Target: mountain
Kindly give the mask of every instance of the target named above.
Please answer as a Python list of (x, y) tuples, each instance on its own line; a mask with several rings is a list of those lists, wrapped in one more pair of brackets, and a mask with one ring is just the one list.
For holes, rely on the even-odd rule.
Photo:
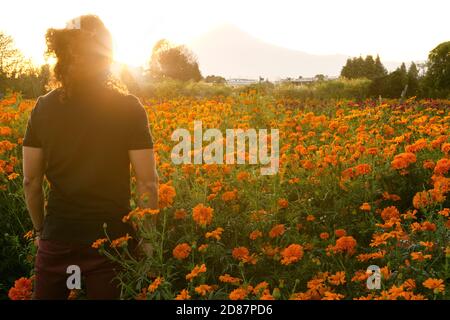
[[(267, 43), (247, 33), (233, 25), (225, 24), (214, 29), (195, 39), (188, 45), (197, 56), (203, 76), (212, 75), (220, 75), (226, 78), (256, 78), (260, 76), (273, 80), (289, 77), (296, 78), (300, 76), (311, 77), (321, 73), (330, 76), (338, 76), (349, 55), (340, 54), (330, 55), (316, 55), (285, 48)], [(395, 62), (389, 62), (384, 65), (390, 70), (400, 64)]]
[(344, 55), (316, 55), (289, 49), (267, 43), (251, 35), (232, 25), (222, 25), (210, 31), (191, 42), (188, 45), (198, 57), (200, 68), (204, 76), (213, 74), (223, 76), (227, 78), (256, 78), (260, 76), (274, 80), (278, 78), (291, 77), (295, 78), (299, 76), (308, 77), (320, 74), (335, 76), (339, 75), (342, 67), (345, 63), (348, 56)]

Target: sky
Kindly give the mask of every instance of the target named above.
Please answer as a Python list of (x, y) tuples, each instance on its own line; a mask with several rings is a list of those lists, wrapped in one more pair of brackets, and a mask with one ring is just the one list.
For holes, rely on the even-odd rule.
[(426, 59), (429, 51), (441, 42), (450, 40), (450, 20), (448, 16), (450, 9), (450, 1), (446, 0), (294, 0), (161, 0), (80, 0), (76, 1), (48, 0), (18, 0), (10, 1), (0, 0), (0, 30), (14, 37), (16, 46), (37, 63), (43, 63), (45, 47), (44, 36), (46, 29), (50, 27), (64, 27), (66, 22), (72, 18), (82, 14), (93, 13), (101, 17), (114, 36), (115, 60), (136, 66), (143, 65), (148, 61), (153, 44), (160, 38), (166, 38), (176, 43), (188, 43), (214, 27), (223, 24), (232, 24), (254, 36), (273, 44), (314, 54), (343, 54), (353, 56), (372, 54), (380, 54), (382, 60), (399, 61), (422, 61)]

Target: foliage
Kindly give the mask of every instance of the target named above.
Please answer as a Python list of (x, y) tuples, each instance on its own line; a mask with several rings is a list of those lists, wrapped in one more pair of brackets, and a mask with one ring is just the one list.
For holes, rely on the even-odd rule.
[(202, 78), (197, 60), (192, 51), (189, 50), (186, 46), (182, 45), (176, 46), (163, 39), (156, 43), (153, 49), (150, 64), (150, 74), (152, 78), (159, 79), (169, 78), (171, 79), (185, 81), (191, 80), (198, 81)]
[[(155, 142), (160, 176), (160, 211), (135, 209), (124, 218), (124, 223), (134, 222), (139, 228), (139, 234), (153, 245), (154, 255), (144, 258), (128, 253), (128, 237), (98, 240), (93, 246), (125, 267), (119, 276), (123, 299), (207, 299), (214, 298), (247, 299), (422, 299), (450, 298), (444, 280), (449, 278), (448, 261), (450, 257), (450, 214), (448, 194), (450, 189), (449, 101), (410, 99), (401, 103), (395, 100), (383, 104), (367, 101), (298, 100), (264, 95), (253, 89), (221, 98), (183, 98), (162, 101), (148, 100), (147, 109), (152, 127), (158, 128)], [(259, 165), (172, 165), (170, 158), (172, 128), (192, 128), (192, 118), (223, 131), (228, 128), (278, 128), (280, 132), (280, 172), (273, 176), (260, 176)], [(29, 276), (30, 243), (23, 239), (23, 233), (30, 227), (22, 200), (20, 157), (20, 140), (32, 102), (18, 102), (17, 96), (1, 101), (2, 217), (2, 234), (8, 233), (7, 244), (2, 247), (2, 287), (13, 286), (13, 277)], [(374, 264), (381, 268), (382, 288), (378, 291), (366, 289), (367, 267)]]

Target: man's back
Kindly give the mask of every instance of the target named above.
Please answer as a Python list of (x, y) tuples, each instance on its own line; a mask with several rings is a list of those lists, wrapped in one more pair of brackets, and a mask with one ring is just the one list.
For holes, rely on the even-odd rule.
[(149, 131), (146, 112), (137, 99), (131, 95), (124, 95), (110, 90), (62, 102), (60, 98), (61, 90), (55, 90), (39, 99), (31, 115), (24, 141), (24, 146), (43, 148), (46, 165), (45, 173), (50, 185), (50, 191), (47, 208), (47, 215), (42, 239), (67, 240), (78, 242), (86, 242), (101, 236), (101, 226), (105, 221), (108, 225), (108, 233), (123, 235), (130, 228), (120, 223), (120, 218), (129, 211), (130, 187), (130, 164), (128, 150), (152, 148), (153, 144)]

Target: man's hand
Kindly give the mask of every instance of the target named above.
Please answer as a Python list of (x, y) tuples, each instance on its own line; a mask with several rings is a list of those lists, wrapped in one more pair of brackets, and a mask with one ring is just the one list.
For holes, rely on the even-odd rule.
[(37, 247), (35, 248), (39, 248), (39, 246), (40, 236), (38, 235), (36, 235), (34, 239), (34, 245)]

